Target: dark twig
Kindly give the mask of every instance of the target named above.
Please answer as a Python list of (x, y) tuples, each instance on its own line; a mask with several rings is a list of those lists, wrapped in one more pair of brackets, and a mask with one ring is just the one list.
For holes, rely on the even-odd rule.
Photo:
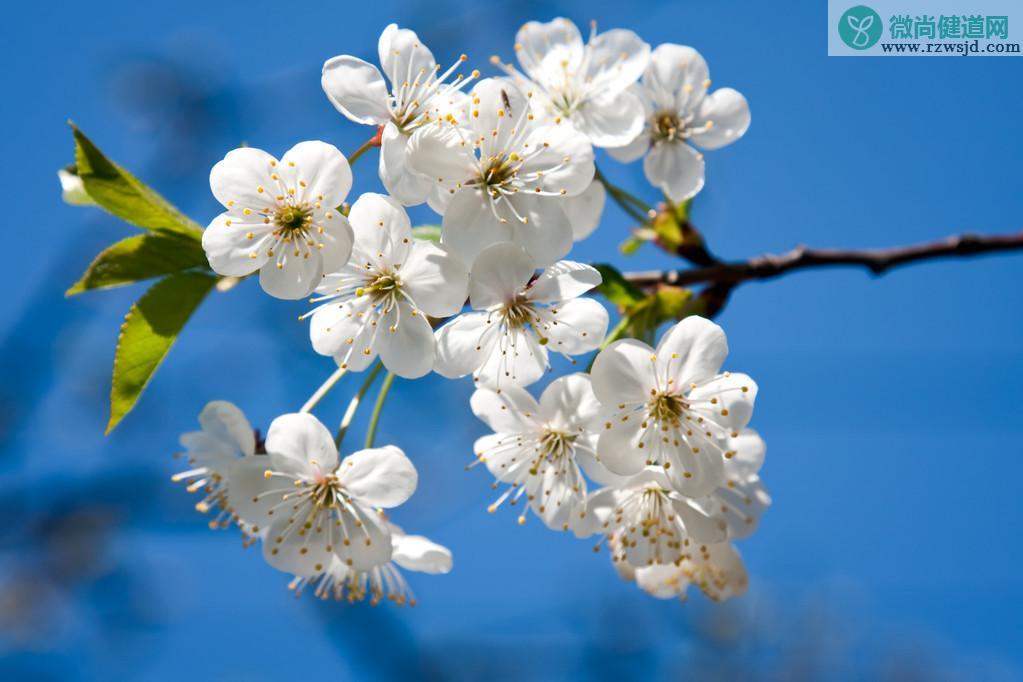
[(1005, 235), (986, 235), (962, 234), (939, 241), (903, 247), (872, 250), (813, 249), (801, 246), (781, 255), (770, 254), (756, 257), (747, 261), (729, 262), (687, 270), (632, 272), (624, 273), (625, 278), (638, 286), (648, 288), (658, 284), (685, 285), (707, 283), (736, 285), (747, 281), (772, 279), (797, 270), (837, 266), (856, 266), (866, 268), (877, 276), (895, 267), (919, 261), (968, 256), (1006, 251), (1023, 250), (1023, 231)]

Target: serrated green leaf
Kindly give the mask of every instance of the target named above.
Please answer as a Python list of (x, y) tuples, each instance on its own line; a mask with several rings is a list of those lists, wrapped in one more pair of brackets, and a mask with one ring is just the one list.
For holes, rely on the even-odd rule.
[(201, 228), (178, 210), (161, 196), (127, 171), (110, 160), (75, 126), (71, 124), (75, 142), (75, 164), (88, 194), (96, 203), (112, 214), (134, 225), (149, 230), (159, 230), (185, 234), (197, 239), (201, 238)]
[(115, 354), (110, 399), (111, 415), (105, 432), (109, 434), (132, 408), (174, 343), (178, 335), (196, 308), (217, 282), (217, 277), (204, 273), (186, 272), (171, 275), (157, 282), (131, 307), (122, 326)]
[(80, 279), (66, 292), (65, 296), (72, 296), (88, 290), (111, 288), (195, 268), (208, 269), (208, 262), (199, 241), (171, 232), (155, 232), (128, 237), (110, 246), (97, 256)]
[(442, 229), (440, 225), (421, 225), (413, 228), (412, 230), (414, 238), (421, 240), (430, 241), (435, 243), (439, 243), (441, 239)]
[(619, 270), (609, 264), (594, 264), (593, 267), (599, 271), (602, 277), (602, 283), (595, 289), (611, 302), (624, 309), (632, 306), (644, 299), (645, 295), (639, 288), (624, 278)]

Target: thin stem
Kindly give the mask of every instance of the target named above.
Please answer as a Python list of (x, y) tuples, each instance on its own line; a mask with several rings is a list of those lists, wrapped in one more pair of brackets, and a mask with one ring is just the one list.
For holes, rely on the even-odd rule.
[(379, 126), (376, 134), (365, 142), (348, 157), (348, 162), (351, 167), (365, 152), (374, 147), (380, 147), (381, 145), (383, 126)]
[(612, 198), (628, 215), (641, 224), (645, 224), (649, 222), (649, 213), (651, 209), (650, 205), (623, 189), (615, 185), (608, 180), (597, 167), (595, 171), (594, 179), (602, 183)]
[(943, 240), (901, 247), (872, 250), (812, 249), (802, 246), (784, 254), (759, 256), (746, 261), (726, 262), (696, 269), (624, 273), (624, 278), (642, 288), (649, 288), (661, 283), (680, 286), (703, 283), (725, 283), (735, 285), (748, 281), (772, 279), (794, 271), (839, 266), (860, 266), (878, 275), (901, 265), (944, 258), (965, 257), (995, 252), (1023, 251), (1023, 231), (1017, 233), (1002, 235), (985, 235), (965, 234), (952, 236)]
[(374, 442), (379, 421), (385, 401), (395, 378), (394, 372), (388, 372), (384, 379), (371, 415), (370, 422), (367, 431), (364, 447), (368, 449), (373, 447)]
[(313, 394), (300, 409), (301, 414), (311, 411), (336, 384), (346, 374), (347, 370), (339, 367)]
[(379, 374), (383, 367), (381, 362), (377, 360), (355, 395), (350, 401), (340, 423), (335, 439), (335, 443), (339, 450), (349, 427), (363, 398), (370, 388)]
[(610, 344), (623, 336), (630, 322), (629, 315), (623, 314), (621, 318), (614, 328), (608, 332), (598, 349), (598, 351), (590, 361), (586, 369), (587, 373), (591, 371), (597, 355)]

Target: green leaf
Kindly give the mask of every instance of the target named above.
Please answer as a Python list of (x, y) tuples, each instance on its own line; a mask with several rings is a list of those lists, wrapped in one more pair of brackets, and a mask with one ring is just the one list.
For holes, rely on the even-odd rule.
[(413, 235), (415, 239), (430, 241), (435, 243), (439, 243), (441, 239), (442, 228), (438, 225), (420, 225), (422, 226), (417, 226), (412, 229)]
[(602, 277), (602, 283), (597, 287), (597, 291), (613, 303), (624, 309), (632, 306), (645, 298), (644, 292), (624, 278), (619, 270), (609, 264), (594, 264), (593, 267), (599, 271)]
[(128, 237), (110, 246), (97, 256), (80, 279), (66, 292), (65, 296), (72, 296), (88, 290), (111, 288), (195, 268), (208, 269), (207, 259), (200, 243), (194, 239), (171, 232), (155, 232)]
[(107, 158), (75, 125), (70, 123), (75, 141), (75, 164), (88, 194), (96, 203), (117, 217), (144, 229), (174, 232), (188, 235), (197, 240), (201, 238), (201, 228), (154, 191), (125, 170)]
[(122, 326), (115, 354), (110, 399), (111, 415), (105, 433), (110, 433), (131, 409), (174, 343), (178, 335), (194, 311), (217, 281), (217, 277), (204, 273), (186, 272), (171, 275), (157, 282), (131, 307)]

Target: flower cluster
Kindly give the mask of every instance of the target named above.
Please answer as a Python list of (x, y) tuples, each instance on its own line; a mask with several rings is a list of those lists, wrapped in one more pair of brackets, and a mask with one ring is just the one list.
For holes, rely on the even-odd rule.
[[(597, 228), (606, 198), (605, 181), (596, 170), (594, 147), (627, 162), (643, 156), (646, 176), (672, 203), (689, 199), (704, 186), (703, 149), (718, 148), (742, 136), (750, 122), (746, 100), (732, 89), (711, 90), (706, 64), (694, 49), (668, 43), (654, 49), (627, 29), (597, 33), (595, 25), (586, 44), (573, 22), (526, 23), (515, 38), (516, 66), (490, 59), (502, 72), (491, 79), (461, 71), (465, 54), (444, 70), (413, 31), (389, 25), (378, 40), (379, 67), (352, 55), (337, 56), (324, 63), (321, 84), (332, 106), (353, 122), (376, 127), (375, 135), (351, 160), (325, 141), (302, 141), (279, 158), (249, 146), (230, 153), (211, 170), (210, 187), (225, 210), (207, 226), (202, 242), (212, 269), (223, 276), (244, 277), (258, 271), (261, 288), (279, 299), (308, 299), (310, 345), (338, 368), (299, 412), (275, 418), (262, 442), (237, 406), (212, 402), (199, 415), (202, 430), (182, 436), (190, 468), (175, 476), (204, 494), (199, 511), (216, 511), (210, 526), (237, 525), (270, 565), (295, 576), (291, 588), (337, 599), (414, 602), (399, 568), (443, 574), (453, 565), (450, 551), (420, 536), (407, 535), (383, 512), (405, 503), (417, 487), (417, 470), (399, 447), (372, 447), (379, 412), (375, 411), (364, 448), (340, 460), (338, 449), (362, 397), (383, 368), (388, 372), (377, 402), (378, 411), (394, 377), (473, 377), (472, 411), (494, 431), (475, 442), (476, 459), (506, 488), (489, 508), (520, 502), (551, 528), (604, 537), (620, 573), (656, 596), (683, 595), (691, 582), (715, 599), (742, 593), (747, 578), (731, 540), (746, 536), (769, 501), (757, 476), (765, 446), (747, 426), (758, 387), (748, 376), (720, 371), (728, 348), (721, 328), (704, 318), (686, 317), (665, 334), (656, 350), (627, 338), (601, 349), (590, 370), (556, 378), (536, 399), (525, 389), (551, 371), (551, 352), (571, 360), (605, 345), (610, 315), (601, 303), (587, 296), (603, 283), (597, 268), (567, 259), (573, 244)], [(335, 437), (309, 412), (345, 373), (368, 371)], [(367, 193), (347, 204), (354, 160), (372, 145), (380, 147), (378, 175), (387, 194)], [(440, 216), (440, 239), (425, 238), (413, 228), (406, 208), (425, 203)]]

